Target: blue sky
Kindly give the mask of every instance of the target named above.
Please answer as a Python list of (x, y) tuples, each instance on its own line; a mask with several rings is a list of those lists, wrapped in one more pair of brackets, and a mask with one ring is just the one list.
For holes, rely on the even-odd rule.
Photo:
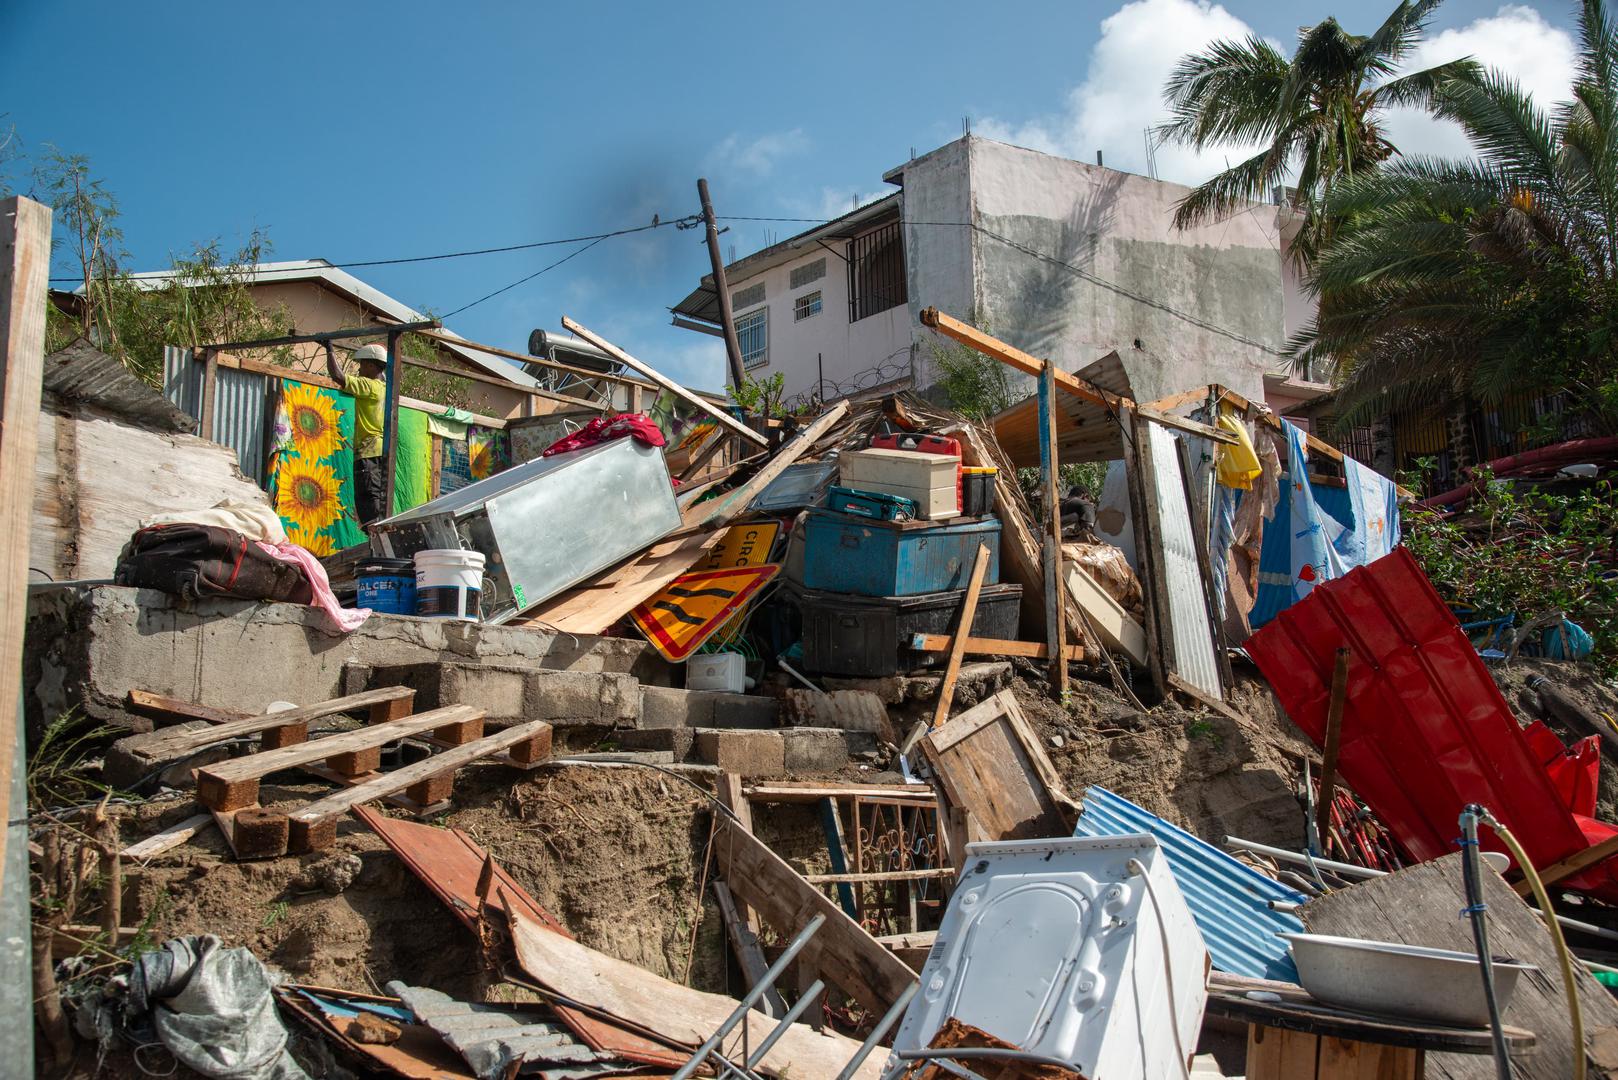
[[(1338, 11), (1354, 31), (1369, 32), (1391, 5), (1140, 0), (1133, 3), (730, 4), (118, 3), (53, 4), (13, 0), (0, 6), (0, 135), (12, 125), (26, 153), (47, 142), (86, 156), (120, 202), (130, 267), (152, 270), (216, 237), (229, 250), (256, 226), (267, 230), (277, 259), (361, 260), (416, 256), (607, 231), (696, 212), (695, 178), (708, 175), (719, 214), (824, 218), (885, 190), (883, 171), (961, 135), (963, 116), (980, 133), (1089, 160), (1101, 148), (1109, 166), (1144, 171), (1143, 129), (1160, 115), (1156, 89), (1177, 56), (1213, 38), (1252, 31), (1290, 48), (1298, 27)], [(723, 348), (713, 339), (671, 327), (667, 310), (708, 270), (701, 232), (664, 228), (602, 243), (556, 270), (450, 319), (452, 328), (473, 339), (521, 351), (532, 327), (555, 328), (566, 313), (677, 377), (708, 389), (722, 385)], [(1531, 7), (1451, 0), (1436, 15), (1427, 61), (1468, 53), (1515, 71), (1529, 88), (1551, 96), (1567, 85), (1572, 4)], [(549, 249), (352, 271), (405, 303), (446, 313), (542, 267), (570, 249)], [(1462, 153), (1459, 136), (1424, 118), (1404, 117), (1392, 129), (1402, 148)], [(740, 256), (804, 226), (736, 221), (721, 242)], [(1219, 158), (1169, 148), (1157, 157), (1164, 178), (1196, 182), (1220, 166)]]

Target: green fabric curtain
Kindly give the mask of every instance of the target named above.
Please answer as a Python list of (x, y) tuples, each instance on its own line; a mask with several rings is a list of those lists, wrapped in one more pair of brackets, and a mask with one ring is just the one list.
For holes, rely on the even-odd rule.
[(400, 408), (396, 436), (395, 481), (392, 514), (400, 514), (426, 502), (431, 498), (431, 463), (432, 443), (427, 413), (414, 409)]

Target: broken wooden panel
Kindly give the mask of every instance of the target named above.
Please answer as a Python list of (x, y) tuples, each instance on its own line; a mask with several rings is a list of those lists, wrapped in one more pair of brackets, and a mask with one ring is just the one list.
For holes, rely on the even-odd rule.
[(789, 937), (799, 932), (818, 913), (827, 920), (801, 954), (805, 963), (856, 998), (862, 1006), (880, 1016), (915, 980), (913, 973), (834, 903), (755, 837), (727, 817), (720, 820), (713, 842), (721, 875), (735, 895), (781, 934)]
[[(697, 991), (587, 947), (519, 915), (512, 922), (512, 935), (520, 966), (534, 981), (562, 998), (653, 1032), (669, 1041), (695, 1049), (724, 1023), (740, 1002), (730, 997)], [(762, 1062), (763, 1070), (778, 1076), (829, 1077), (837, 1075), (858, 1050), (858, 1042), (838, 1035), (817, 1033), (805, 1024), (793, 1024)], [(777, 1022), (750, 1010), (744, 1020), (751, 1046), (757, 1047)], [(880, 1055), (870, 1056), (855, 1075), (864, 1079), (881, 1075)]]
[[(1469, 921), (1455, 914), (1468, 906), (1463, 885), (1461, 854), (1456, 853), (1329, 893), (1306, 904), (1299, 913), (1312, 933), (1392, 942), (1475, 953)], [(1501, 1017), (1505, 1024), (1535, 1032), (1538, 1044), (1535, 1053), (1513, 1061), (1513, 1075), (1521, 1080), (1563, 1080), (1572, 1074), (1571, 1027), (1554, 946), (1540, 916), (1524, 904), (1496, 872), (1484, 866), (1481, 873), (1491, 952), (1540, 967), (1538, 976), (1519, 979), (1516, 992)], [(1575, 976), (1587, 1038), (1618, 1026), (1618, 1002), (1580, 965), (1575, 964)], [(1492, 1058), (1445, 1053), (1428, 1055), (1426, 1075), (1433, 1080), (1491, 1080), (1496, 1075)]]
[(1105, 647), (1124, 652), (1136, 666), (1146, 667), (1148, 659), (1146, 631), (1086, 570), (1075, 562), (1067, 561), (1064, 565), (1068, 595), (1081, 609)]
[(919, 741), (948, 804), (967, 811), (985, 838), (995, 840), (1057, 837), (1071, 835), (1078, 807), (1068, 795), (1009, 689), (954, 717)]

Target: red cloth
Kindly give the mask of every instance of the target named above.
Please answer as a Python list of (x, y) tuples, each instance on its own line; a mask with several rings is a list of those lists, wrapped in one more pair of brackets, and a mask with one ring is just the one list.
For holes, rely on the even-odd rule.
[(590, 421), (582, 429), (555, 442), (543, 452), (542, 457), (578, 450), (616, 439), (630, 437), (650, 447), (663, 447), (667, 441), (663, 433), (646, 415), (624, 413), (611, 418), (597, 418)]

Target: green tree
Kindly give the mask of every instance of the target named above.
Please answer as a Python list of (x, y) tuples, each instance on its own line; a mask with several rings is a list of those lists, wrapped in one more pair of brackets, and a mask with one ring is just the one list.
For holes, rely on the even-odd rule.
[(1439, 0), (1405, 0), (1371, 36), (1349, 34), (1333, 17), (1301, 30), (1291, 59), (1258, 37), (1214, 42), (1207, 51), (1182, 58), (1164, 90), (1173, 118), (1158, 130), (1166, 139), (1202, 150), (1231, 144), (1260, 146), (1255, 154), (1203, 183), (1177, 205), (1175, 224), (1183, 229), (1240, 209), (1246, 202), (1267, 200), (1272, 188), (1294, 178), (1289, 201), (1305, 218), (1291, 251), (1305, 266), (1330, 235), (1332, 218), (1320, 211), (1322, 201), (1339, 181), (1374, 169), (1397, 151), (1382, 133), (1384, 110), (1396, 106), (1430, 107), (1435, 93), (1447, 80), (1476, 78), (1478, 68), (1469, 58), (1394, 77), (1400, 62), (1419, 41)]
[(1609, 431), (1618, 426), (1618, 35), (1602, 0), (1586, 0), (1580, 16), (1580, 52), (1571, 101), (1548, 112), (1502, 73), (1448, 85), (1434, 98), (1438, 114), (1456, 121), (1470, 137), (1479, 157), (1465, 160), (1404, 159), (1336, 187), (1326, 209), (1344, 223), (1313, 266), (1312, 281), (1321, 301), (1316, 325), (1292, 344), (1298, 362), (1329, 361), (1340, 380), (1340, 416), (1351, 421), (1386, 410), (1418, 408), (1466, 398), (1492, 403), (1514, 394), (1569, 390), (1578, 410)]

